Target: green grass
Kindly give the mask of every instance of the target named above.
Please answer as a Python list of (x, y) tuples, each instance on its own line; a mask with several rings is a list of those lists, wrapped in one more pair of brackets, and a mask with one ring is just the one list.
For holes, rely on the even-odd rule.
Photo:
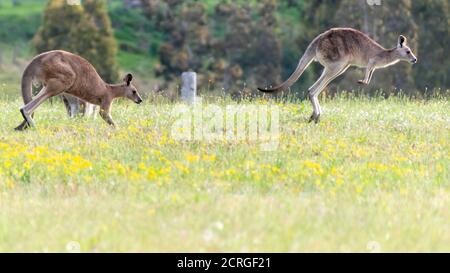
[[(278, 149), (265, 153), (256, 142), (178, 142), (171, 139), (170, 130), (175, 118), (170, 114), (174, 106), (160, 100), (150, 100), (140, 107), (125, 101), (115, 104), (112, 113), (120, 129), (109, 129), (101, 119), (67, 119), (60, 103), (44, 104), (36, 113), (37, 129), (19, 133), (12, 130), (21, 120), (18, 111), (20, 100), (10, 98), (0, 100), (0, 233), (0, 251), (65, 251), (68, 242), (77, 241), (84, 252), (119, 251), (281, 251), (345, 252), (392, 251), (450, 251), (450, 177), (449, 100), (433, 100), (425, 102), (394, 98), (388, 100), (348, 99), (340, 98), (322, 103), (325, 112), (321, 125), (311, 125), (305, 121), (311, 110), (309, 103), (285, 103), (276, 104), (282, 111), (280, 115), (281, 137)], [(276, 103), (261, 100), (241, 103), (257, 105)], [(235, 103), (227, 100), (217, 102), (219, 106)]]
[(131, 71), (137, 71), (143, 74), (147, 75), (151, 74), (153, 70), (157, 60), (154, 59), (148, 56), (139, 54), (123, 52), (119, 52), (117, 58), (119, 66), (122, 70)]
[(0, 1), (0, 16), (28, 16), (31, 14), (41, 13), (43, 10), (45, 6), (46, 1), (44, 0), (24, 0), (20, 1), (21, 4), (14, 6), (12, 5), (12, 1), (5, 0), (1, 0), (3, 1)]

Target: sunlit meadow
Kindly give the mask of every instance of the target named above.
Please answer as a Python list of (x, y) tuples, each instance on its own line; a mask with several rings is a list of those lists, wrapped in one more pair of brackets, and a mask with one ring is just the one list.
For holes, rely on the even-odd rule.
[[(74, 243), (83, 252), (141, 251), (160, 252), (234, 251), (267, 252), (330, 252), (450, 251), (450, 105), (448, 100), (414, 101), (396, 98), (387, 99), (339, 98), (323, 102), (324, 115), (319, 125), (306, 123), (311, 108), (308, 102), (288, 103), (259, 99), (240, 103), (249, 104), (277, 104), (281, 110), (280, 119), (281, 134), (278, 149), (264, 152), (255, 142), (179, 142), (173, 140), (170, 133), (174, 119), (171, 113), (174, 105), (160, 100), (149, 100), (140, 107), (124, 100), (114, 105), (112, 114), (119, 128), (111, 129), (99, 117), (68, 119), (60, 101), (45, 104), (35, 112), (37, 128), (26, 132), (16, 132), (12, 130), (22, 120), (19, 113), (20, 99), (4, 97), (0, 102), (0, 251), (72, 251)], [(214, 102), (220, 105), (237, 102), (219, 101)]]

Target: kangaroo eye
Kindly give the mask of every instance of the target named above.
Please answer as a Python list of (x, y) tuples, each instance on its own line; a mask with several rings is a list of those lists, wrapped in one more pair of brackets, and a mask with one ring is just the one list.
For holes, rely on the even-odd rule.
[(135, 94), (138, 92), (134, 90), (132, 91), (134, 95)]
[(409, 54), (412, 52), (408, 51), (405, 53), (409, 55)]

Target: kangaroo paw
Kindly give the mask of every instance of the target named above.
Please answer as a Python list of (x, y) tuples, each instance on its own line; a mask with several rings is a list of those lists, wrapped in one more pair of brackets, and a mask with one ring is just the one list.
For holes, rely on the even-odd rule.
[(367, 85), (367, 83), (362, 80), (359, 80), (358, 83), (363, 85)]
[(30, 128), (29, 124), (25, 121), (23, 121), (23, 122), (13, 130), (18, 131), (23, 131)]
[(24, 109), (20, 109), (20, 111), (24, 119), (27, 124), (27, 126), (32, 127), (36, 126), (35, 125), (33, 119), (28, 115)]
[(315, 116), (315, 121), (314, 119), (316, 125), (317, 124), (320, 122), (320, 116), (319, 114), (316, 118)]
[(310, 123), (314, 121), (316, 125), (317, 124), (320, 122), (320, 114), (318, 115), (312, 114), (308, 121), (308, 123)]

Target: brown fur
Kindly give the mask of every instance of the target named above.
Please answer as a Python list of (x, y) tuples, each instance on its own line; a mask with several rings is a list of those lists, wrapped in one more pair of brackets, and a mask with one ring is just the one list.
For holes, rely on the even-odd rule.
[(310, 119), (312, 121), (318, 122), (321, 114), (321, 109), (318, 100), (318, 96), (323, 89), (333, 80), (343, 73), (351, 66), (363, 67), (366, 68), (366, 74), (364, 79), (358, 82), (362, 84), (369, 84), (375, 70), (389, 66), (401, 61), (408, 61), (416, 64), (417, 59), (407, 45), (407, 41), (404, 36), (400, 36), (396, 47), (391, 49), (384, 48), (365, 34), (357, 30), (349, 28), (333, 28), (317, 36), (308, 47), (305, 53), (301, 59), (295, 71), (286, 82), (273, 88), (265, 89), (257, 88), (263, 92), (276, 92), (284, 90), (288, 88), (297, 81), (305, 70), (313, 61), (317, 61), (324, 66), (323, 74), (309, 90), (310, 98), (313, 105), (314, 111)]
[[(128, 74), (124, 79), (124, 82), (120, 84), (108, 84), (103, 81), (93, 66), (85, 59), (77, 55), (65, 51), (57, 50), (44, 53), (36, 56), (26, 68), (22, 78), (22, 95), (24, 100), (25, 106), (20, 109), (25, 121), (15, 129), (22, 130), (34, 125), (32, 118), (33, 113), (38, 106), (47, 99), (64, 93), (72, 95), (92, 104), (100, 106), (100, 115), (110, 125), (115, 126), (110, 114), (112, 101), (117, 98), (122, 97), (128, 98), (139, 104), (142, 100), (136, 89), (131, 83), (132, 75)], [(33, 79), (39, 82), (44, 86), (36, 97), (32, 99), (31, 87)]]

